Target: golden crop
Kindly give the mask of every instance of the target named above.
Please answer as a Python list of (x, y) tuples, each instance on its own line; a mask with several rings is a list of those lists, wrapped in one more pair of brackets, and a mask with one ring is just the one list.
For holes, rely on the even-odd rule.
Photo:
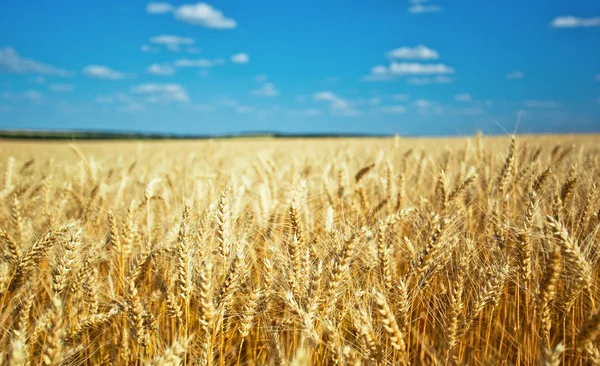
[(600, 173), (600, 137), (594, 136), (485, 137), (451, 139), (347, 139), (291, 140), (266, 139), (169, 142), (1, 142), (0, 147), (0, 292), (0, 364), (23, 365), (289, 365), (463, 365), (600, 364), (600, 303), (598, 260), (600, 256), (600, 201), (596, 190)]

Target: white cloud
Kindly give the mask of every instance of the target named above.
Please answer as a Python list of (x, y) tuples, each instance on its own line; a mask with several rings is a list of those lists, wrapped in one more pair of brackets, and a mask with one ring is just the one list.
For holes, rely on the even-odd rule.
[(439, 53), (423, 45), (419, 45), (413, 48), (409, 47), (403, 47), (397, 48), (387, 53), (387, 57), (393, 59), (409, 59), (430, 60), (439, 58)]
[(433, 107), (435, 104), (435, 102), (424, 99), (417, 99), (412, 103), (415, 107), (424, 109)]
[(116, 71), (107, 66), (99, 65), (88, 65), (81, 71), (87, 76), (93, 78), (101, 79), (116, 80), (125, 78), (126, 74), (122, 72)]
[(450, 74), (454, 73), (454, 69), (446, 65), (442, 64), (434, 64), (412, 63), (397, 63), (393, 62), (389, 67), (388, 71), (396, 75), (420, 75), (443, 74)]
[(526, 101), (525, 102), (525, 106), (529, 108), (538, 109), (552, 109), (560, 107), (560, 103), (555, 101), (537, 100), (528, 100)]
[(416, 112), (420, 115), (441, 114), (445, 112), (445, 108), (438, 103), (434, 101), (423, 99), (419, 99), (411, 103), (414, 108), (415, 106)]
[(524, 78), (524, 73), (520, 71), (514, 71), (512, 72), (511, 72), (506, 75), (507, 79), (511, 80), (515, 80)]
[(150, 38), (150, 42), (155, 44), (164, 45), (168, 49), (172, 51), (179, 51), (181, 46), (191, 45), (195, 43), (194, 39), (187, 37), (183, 37), (172, 35), (158, 35)]
[(4, 92), (0, 94), (0, 96), (2, 99), (14, 101), (21, 101), (23, 100), (33, 102), (40, 101), (43, 97), (41, 93), (35, 90), (28, 90), (24, 92), (15, 93), (11, 92)]
[(259, 82), (263, 83), (261, 82), (266, 82), (267, 80), (267, 76), (263, 74), (259, 74), (261, 75), (257, 75), (254, 79), (255, 81)]
[(598, 75), (595, 75), (595, 80), (598, 82), (600, 82), (600, 74), (596, 74)]
[(388, 72), (388, 68), (385, 66), (381, 65), (377, 65), (373, 67), (372, 67), (370, 71), (370, 74), (364, 77), (365, 80), (370, 81), (385, 81), (393, 79), (392, 75)]
[(554, 19), (550, 25), (551, 27), (556, 28), (564, 28), (587, 27), (600, 27), (600, 17), (585, 18), (581, 18), (573, 16), (559, 16)]
[(408, 94), (394, 94), (392, 97), (393, 100), (398, 101), (406, 101), (410, 99), (410, 95)]
[(440, 7), (435, 5), (428, 5), (417, 4), (410, 6), (408, 9), (409, 12), (413, 14), (419, 14), (428, 13), (439, 12), (443, 10), (444, 9)]
[(100, 95), (95, 98), (96, 103), (106, 105), (119, 105), (123, 110), (128, 111), (138, 111), (144, 109), (144, 105), (127, 94), (125, 93), (118, 93), (114, 95)]
[[(382, 81), (391, 80), (396, 77), (415, 75), (434, 75), (451, 74), (455, 72), (453, 68), (441, 63), (436, 64), (428, 63), (417, 63), (401, 62), (403, 63), (392, 62), (389, 67), (378, 65), (371, 69), (371, 73), (364, 78), (365, 80), (372, 81)], [(414, 83), (424, 82), (429, 83), (447, 83), (453, 81), (450, 79), (441, 79), (424, 80), (413, 80)]]
[(454, 96), (454, 100), (458, 102), (468, 102), (472, 101), (472, 97), (471, 95), (466, 93), (461, 93), (463, 94), (457, 94)]
[(5, 48), (0, 48), (0, 72), (5, 71), (13, 73), (26, 74), (41, 74), (66, 77), (72, 74), (68, 71), (51, 66), (32, 59), (21, 57), (12, 47), (7, 47)]
[[(418, 62), (415, 60), (424, 61), (436, 60), (440, 58), (440, 53), (422, 44), (412, 47), (400, 47), (392, 50), (386, 53), (387, 58), (392, 60), (388, 66), (382, 65), (377, 65), (371, 68), (370, 73), (364, 77), (364, 80), (371, 81), (387, 81), (392, 80), (398, 77), (411, 76), (420, 76), (407, 80), (408, 84), (423, 85), (427, 85), (437, 83), (453, 83), (453, 79), (445, 75), (452, 74), (456, 71), (453, 68), (442, 63)], [(416, 5), (420, 6), (425, 0), (418, 0)], [(395, 60), (409, 60), (400, 62)]]
[(600, 104), (600, 97), (599, 97), (595, 99), (595, 102), (598, 104)]
[(33, 78), (33, 82), (37, 84), (41, 84), (45, 83), (46, 80), (44, 76), (37, 76), (37, 78), (36, 76), (34, 80)]
[(132, 93), (137, 94), (146, 95), (148, 96), (147, 100), (151, 102), (167, 102), (172, 101), (185, 102), (189, 101), (189, 97), (184, 87), (180, 84), (162, 83), (146, 83), (135, 86), (132, 90)]
[(151, 74), (161, 76), (170, 76), (174, 75), (176, 71), (175, 68), (165, 64), (156, 64), (156, 63), (149, 66), (146, 71)]
[(220, 11), (205, 3), (201, 2), (196, 4), (183, 5), (173, 10), (174, 17), (178, 20), (191, 24), (202, 26), (207, 28), (222, 29), (229, 29), (234, 28), (238, 25), (235, 20), (227, 17)]
[(455, 80), (450, 77), (446, 76), (443, 76), (439, 75), (441, 76), (429, 77), (416, 77), (407, 79), (407, 83), (409, 84), (422, 86), (434, 84), (448, 84), (453, 82)]
[(185, 58), (183, 59), (179, 59), (174, 62), (175, 67), (201, 67), (206, 68), (221, 64), (222, 63), (218, 60), (198, 59), (189, 59)]
[(243, 53), (238, 53), (231, 56), (231, 61), (238, 64), (244, 64), (249, 62), (249, 56), (245, 53), (241, 52)]
[(324, 91), (314, 94), (313, 96), (315, 100), (319, 100), (332, 101), (336, 99), (337, 97), (332, 92), (328, 91)]
[(279, 95), (279, 91), (276, 89), (272, 83), (264, 83), (260, 88), (256, 89), (251, 92), (253, 95), (265, 97), (275, 97)]
[(344, 99), (339, 97), (330, 91), (323, 91), (314, 94), (313, 99), (320, 101), (324, 101), (329, 102), (329, 110), (332, 115), (341, 116), (356, 116), (361, 113), (353, 107), (348, 101)]
[(142, 52), (153, 53), (155, 53), (159, 51), (159, 49), (157, 48), (152, 47), (148, 45), (142, 45), (140, 49), (141, 49)]
[(371, 70), (371, 74), (376, 75), (386, 75), (388, 71), (387, 67), (382, 65), (376, 65), (378, 66), (374, 66)]
[(74, 90), (74, 86), (71, 84), (58, 84), (54, 83), (49, 85), (49, 89), (52, 91), (57, 92), (70, 92)]
[(164, 2), (152, 2), (147, 4), (146, 11), (151, 14), (161, 14), (168, 13), (172, 11), (173, 11), (173, 7), (171, 4)]
[(388, 114), (401, 114), (406, 113), (407, 110), (406, 107), (399, 105), (392, 105), (390, 106), (384, 106), (379, 108), (378, 110), (383, 113)]

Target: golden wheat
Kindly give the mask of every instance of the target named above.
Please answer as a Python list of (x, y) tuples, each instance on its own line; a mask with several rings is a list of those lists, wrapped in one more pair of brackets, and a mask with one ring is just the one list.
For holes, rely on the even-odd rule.
[(480, 134), (473, 138), (441, 139), (250, 140), (167, 142), (87, 142), (65, 143), (3, 141), (0, 147), (0, 317), (0, 364), (29, 365), (336, 365), (428, 365), (432, 364), (583, 365), (600, 363), (599, 322), (600, 198), (596, 189), (600, 172), (599, 136), (532, 136), (486, 137)]

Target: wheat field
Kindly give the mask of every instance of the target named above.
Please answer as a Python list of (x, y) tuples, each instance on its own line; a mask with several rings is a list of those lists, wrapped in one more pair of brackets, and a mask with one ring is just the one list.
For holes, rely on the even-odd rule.
[(426, 139), (272, 139), (126, 142), (38, 142), (6, 141), (0, 142), (0, 302), (0, 363), (14, 365), (457, 365), (600, 365), (600, 302), (598, 261), (600, 256), (600, 204), (597, 187), (600, 170), (600, 139), (599, 135), (488, 137), (480, 135), (466, 138)]

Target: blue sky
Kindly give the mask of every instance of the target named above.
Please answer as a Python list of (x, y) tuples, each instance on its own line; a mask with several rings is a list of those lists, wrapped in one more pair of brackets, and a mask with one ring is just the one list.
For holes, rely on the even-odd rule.
[(0, 5), (0, 129), (84, 129), (213, 134), (249, 131), (393, 133), (416, 135), (440, 135), (514, 132), (573, 132), (600, 131), (600, 4), (597, 0), (495, 1), (467, 0), (353, 0), (337, 1), (225, 0), (208, 2), (84, 1), (77, 0), (43, 1), (3, 0)]

